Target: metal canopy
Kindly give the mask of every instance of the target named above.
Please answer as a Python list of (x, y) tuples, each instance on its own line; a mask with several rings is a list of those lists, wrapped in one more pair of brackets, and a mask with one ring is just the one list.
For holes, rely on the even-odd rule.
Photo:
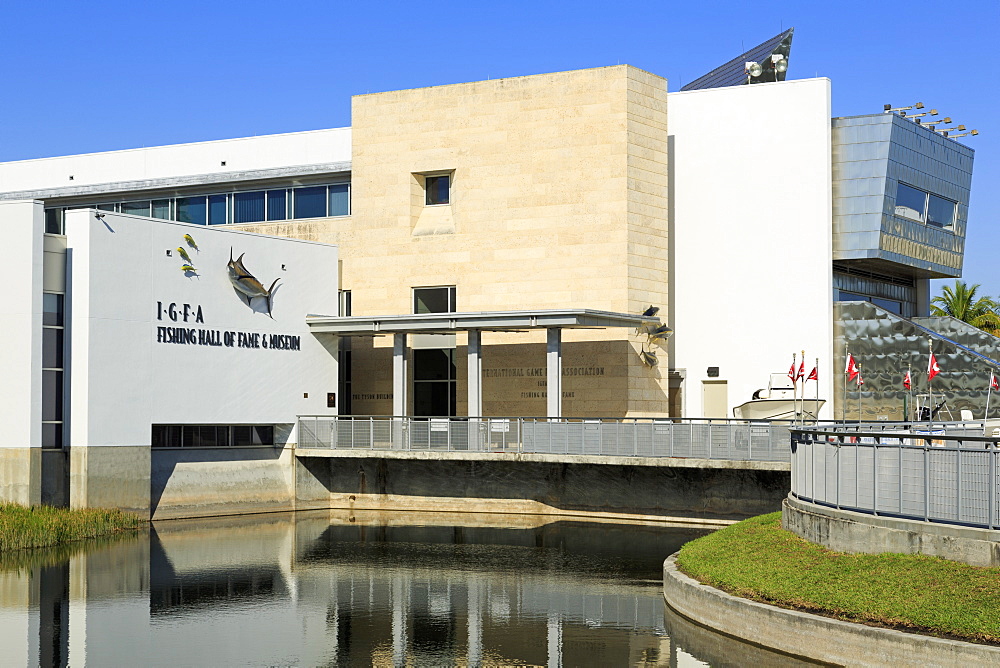
[(328, 333), (342, 335), (374, 336), (401, 333), (453, 333), (461, 331), (512, 331), (555, 328), (611, 328), (615, 327), (636, 328), (646, 325), (660, 325), (660, 318), (632, 314), (586, 309), (567, 309), (563, 310), (499, 311), (461, 313), (441, 313), (338, 317), (332, 316), (308, 315), (305, 320), (312, 333)]
[(745, 70), (745, 62), (751, 61), (766, 65), (772, 54), (779, 54), (788, 60), (790, 51), (794, 28), (789, 29), (752, 48), (735, 58), (693, 81), (681, 87), (681, 91), (697, 90), (765, 82), (784, 81), (786, 77), (786, 72), (779, 73), (766, 67), (760, 76), (748, 81), (748, 76)]

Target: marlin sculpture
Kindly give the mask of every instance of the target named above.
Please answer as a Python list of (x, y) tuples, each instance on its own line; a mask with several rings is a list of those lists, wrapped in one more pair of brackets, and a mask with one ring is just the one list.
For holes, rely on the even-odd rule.
[(266, 299), (268, 317), (271, 317), (271, 300), (275, 286), (280, 279), (275, 279), (269, 288), (265, 289), (263, 285), (247, 270), (242, 261), (245, 254), (241, 254), (234, 262), (231, 249), (230, 261), (227, 266), (229, 278), (236, 290), (247, 298), (247, 305), (250, 306), (253, 298), (262, 297)]

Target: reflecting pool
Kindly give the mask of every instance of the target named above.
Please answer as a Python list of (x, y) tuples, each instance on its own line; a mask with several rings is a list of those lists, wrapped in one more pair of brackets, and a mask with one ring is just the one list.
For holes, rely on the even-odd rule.
[(0, 560), (0, 644), (3, 666), (212, 665), (296, 666), (511, 665), (586, 666), (745, 664), (742, 659), (779, 664), (786, 661), (713, 634), (671, 615), (662, 600), (662, 560), (684, 543), (711, 530), (699, 527), (567, 521), (534, 516), (314, 511), (300, 513), (158, 522), (140, 536), (76, 546), (55, 552), (38, 551)]

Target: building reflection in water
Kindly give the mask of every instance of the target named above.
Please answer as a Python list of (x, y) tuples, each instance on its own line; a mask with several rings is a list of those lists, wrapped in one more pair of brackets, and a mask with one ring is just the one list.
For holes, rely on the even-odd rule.
[(352, 516), (323, 512), (158, 523), (141, 538), (89, 548), (59, 562), (0, 572), (0, 645), (5, 649), (5, 665), (237, 664), (246, 665), (669, 665), (698, 653), (670, 641), (664, 617), (660, 571), (663, 557), (706, 530), (680, 527), (582, 523), (513, 516), (377, 514)]

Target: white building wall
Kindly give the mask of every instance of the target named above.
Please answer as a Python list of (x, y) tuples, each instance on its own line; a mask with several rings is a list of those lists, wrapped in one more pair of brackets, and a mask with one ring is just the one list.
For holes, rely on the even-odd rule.
[(256, 170), (351, 161), (351, 128), (337, 128), (323, 130), (144, 148), (0, 163), (0, 192), (10, 192), (147, 180), (217, 174)]
[[(68, 212), (66, 219), (69, 271), (71, 400), (70, 423), (72, 445), (150, 445), (150, 424), (290, 424), (298, 414), (336, 414), (336, 409), (327, 407), (327, 393), (337, 391), (336, 341), (330, 337), (318, 338), (309, 333), (304, 317), (310, 313), (338, 313), (337, 248), (329, 245), (111, 213), (99, 220), (91, 209)], [(277, 277), (281, 279), (274, 291), (272, 317), (267, 316), (264, 298), (253, 299), (251, 309), (236, 293), (226, 273), (231, 249), (236, 257), (245, 252), (244, 263), (266, 288)], [(183, 327), (214, 332), (223, 338), (223, 346), (158, 342), (158, 327)], [(238, 334), (280, 334), (300, 336), (300, 351), (238, 346)], [(179, 245), (188, 251), (198, 274), (183, 273)], [(237, 346), (224, 345), (227, 331), (237, 335)], [(182, 236), (191, 234), (199, 250), (188, 247)], [(172, 303), (178, 310), (177, 321), (171, 320), (167, 310)], [(199, 306), (205, 322), (195, 322)], [(183, 319), (184, 304), (189, 305), (187, 323)]]
[[(719, 367), (719, 380), (727, 381), (729, 418), (734, 407), (750, 399), (754, 390), (767, 386), (769, 373), (788, 371), (792, 355), (805, 349), (807, 375), (819, 356), (820, 397), (827, 399), (824, 416), (832, 410), (832, 282), (831, 103), (830, 81), (826, 78), (673, 93), (668, 98), (672, 188), (671, 325), (675, 328), (671, 366), (686, 370), (684, 416), (703, 416), (702, 390), (708, 367)], [(815, 382), (807, 384), (806, 396), (815, 397)]]
[(0, 378), (0, 422), (5, 426), (0, 432), (0, 447), (41, 447), (42, 352), (43, 212), (41, 202), (13, 201), (0, 203), (0, 224), (4, 232), (4, 259), (0, 273), (5, 289), (3, 312), (3, 341), (0, 347)]

